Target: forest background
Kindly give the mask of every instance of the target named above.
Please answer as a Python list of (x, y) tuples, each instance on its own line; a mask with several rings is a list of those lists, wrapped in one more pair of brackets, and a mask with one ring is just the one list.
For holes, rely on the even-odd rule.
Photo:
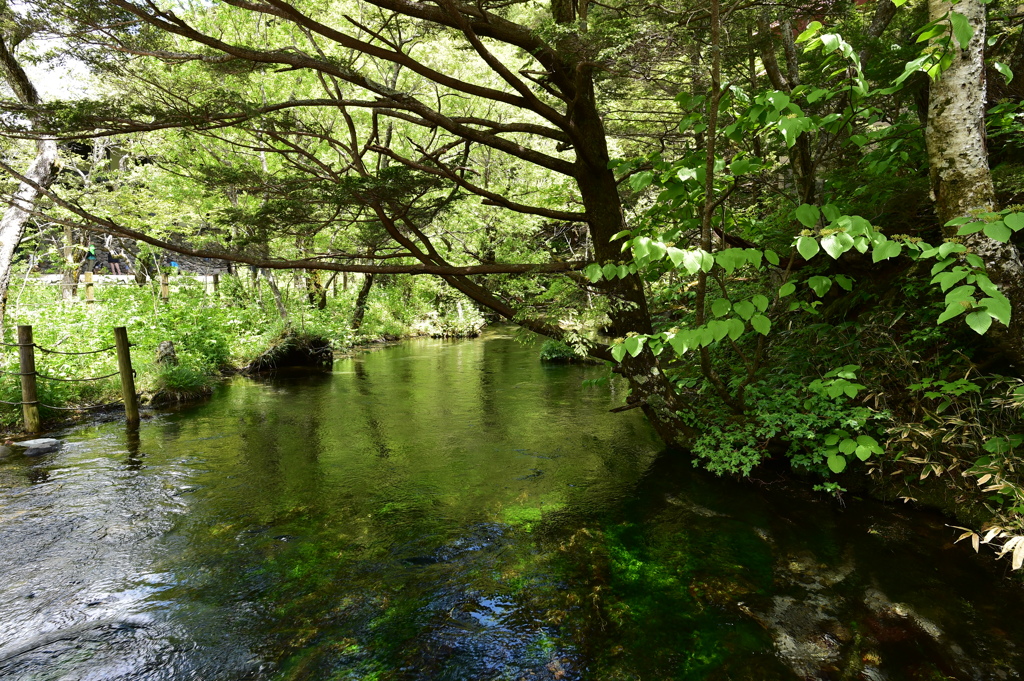
[[(550, 338), (547, 357), (598, 359), (630, 386), (627, 408), (641, 408), (667, 444), (682, 447), (713, 472), (744, 475), (782, 461), (837, 496), (863, 472), (889, 495), (946, 501), (968, 525), (961, 538), (992, 544), (1018, 568), (1024, 565), (1024, 495), (1019, 472), (1024, 396), (1024, 273), (1018, 248), (1024, 180), (1020, 111), (1024, 68), (1024, 10), (999, 0), (778, 3), (773, 2), (411, 1), (399, 0), (166, 2), (42, 0), (0, 7), (0, 63), (5, 79), (1, 167), (8, 207), (0, 224), (0, 315), (52, 325), (55, 344), (100, 336), (95, 330), (121, 321), (148, 344), (175, 339), (184, 358), (176, 373), (153, 369), (153, 387), (203, 387), (215, 370), (255, 354), (287, 325), (327, 336), (340, 345), (421, 331), (453, 336), (473, 331), (486, 314)], [(179, 305), (159, 306), (150, 288), (111, 290), (102, 319), (24, 280), (18, 304), (7, 314), (12, 275), (34, 253), (75, 287), (88, 244), (104, 239), (129, 251), (143, 282), (157, 274), (162, 253), (249, 266), (214, 303), (200, 288), (183, 285)], [(23, 64), (83, 63), (93, 78), (88, 96), (64, 101), (41, 98)], [(103, 397), (100, 386), (52, 396), (69, 403)]]

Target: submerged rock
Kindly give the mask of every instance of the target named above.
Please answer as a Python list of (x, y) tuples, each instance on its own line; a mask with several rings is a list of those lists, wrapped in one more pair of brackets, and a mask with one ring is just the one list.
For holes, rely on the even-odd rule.
[(39, 439), (26, 440), (12, 443), (13, 447), (23, 448), (25, 456), (34, 456), (52, 452), (58, 450), (62, 444), (60, 440), (52, 438), (37, 438)]

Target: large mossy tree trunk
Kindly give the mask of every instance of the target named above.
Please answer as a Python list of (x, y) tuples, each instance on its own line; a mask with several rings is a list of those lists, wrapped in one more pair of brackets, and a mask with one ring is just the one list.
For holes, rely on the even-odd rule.
[(362, 324), (365, 314), (369, 295), (373, 284), (374, 278), (374, 274), (365, 274), (363, 280), (361, 287), (357, 295), (351, 327), (353, 331), (358, 331)]
[[(962, 0), (954, 6), (943, 0), (929, 0), (930, 21), (942, 21), (952, 10), (965, 17), (975, 32), (964, 50), (954, 39), (949, 48), (955, 52), (952, 63), (931, 86), (928, 104), (928, 118), (925, 133), (936, 214), (943, 225), (956, 218), (972, 216), (997, 210), (985, 139), (985, 81), (984, 48), (986, 32), (986, 9), (981, 0)], [(1012, 316), (1008, 332), (995, 335), (1003, 349), (1020, 369), (1024, 369), (1024, 268), (1018, 248), (1011, 243), (1000, 243), (979, 232), (961, 238), (969, 248), (983, 259), (989, 275), (1011, 302)], [(944, 227), (945, 237), (956, 235), (957, 227)]]

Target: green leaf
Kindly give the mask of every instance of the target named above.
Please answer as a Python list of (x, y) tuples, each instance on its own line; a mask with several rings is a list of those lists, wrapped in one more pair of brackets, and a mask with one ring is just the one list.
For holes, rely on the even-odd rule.
[(1003, 75), (1008, 85), (1013, 79), (1013, 73), (1010, 67), (1003, 63), (996, 61), (993, 65), (998, 72)]
[(970, 299), (974, 294), (976, 290), (976, 287), (972, 285), (961, 285), (948, 292), (945, 297), (945, 303), (948, 304), (964, 301)]
[(755, 294), (751, 299), (751, 301), (759, 311), (764, 312), (767, 308), (769, 304), (769, 299), (765, 296), (761, 294)]
[(644, 345), (645, 337), (641, 336), (632, 336), (626, 338), (622, 344), (632, 357), (636, 357), (639, 353)]
[(992, 317), (987, 311), (978, 309), (971, 312), (966, 316), (966, 323), (976, 332), (980, 335), (984, 335), (991, 325), (992, 321)]
[(854, 453), (860, 460), (865, 461), (871, 456), (872, 452), (869, 448), (860, 445), (855, 448)]
[(779, 257), (777, 253), (770, 249), (766, 249), (764, 252), (764, 257), (768, 262), (774, 266), (779, 266), (780, 262)]
[(669, 258), (673, 264), (674, 267), (678, 268), (685, 258), (685, 251), (682, 250), (675, 247), (667, 247), (667, 253)]
[(950, 23), (952, 27), (954, 37), (962, 49), (967, 49), (969, 43), (975, 32), (974, 28), (970, 23), (966, 16), (955, 11), (950, 13)]
[(759, 314), (755, 314), (750, 320), (751, 325), (755, 331), (763, 335), (767, 335), (769, 333), (771, 326), (771, 322), (766, 316)]
[(827, 236), (822, 239), (821, 244), (822, 248), (834, 259), (838, 259), (841, 255), (853, 247), (853, 238), (848, 234), (844, 232), (838, 232)]
[(994, 240), (1005, 243), (1008, 242), (1012, 234), (1011, 230), (1001, 221), (990, 223), (985, 225), (984, 230), (985, 235)]
[(821, 209), (822, 213), (829, 222), (833, 222), (839, 219), (841, 215), (840, 210), (832, 204), (826, 204)]
[(653, 180), (654, 176), (653, 172), (649, 171), (643, 171), (632, 176), (629, 181), (629, 184), (634, 191), (639, 191), (650, 185)]
[(1016, 212), (1012, 213), (1009, 213), (1003, 217), (1004, 224), (1015, 232), (1020, 231), (1024, 226), (1024, 213)]
[(606, 279), (611, 280), (616, 277), (618, 272), (618, 267), (612, 263), (608, 263), (603, 266), (602, 271), (603, 274)]
[(856, 441), (850, 438), (846, 438), (840, 442), (839, 447), (839, 451), (844, 454), (849, 454), (853, 453), (857, 445)]
[(749, 301), (744, 300), (737, 303), (733, 306), (734, 311), (744, 320), (749, 320), (755, 312), (755, 306)]
[(939, 316), (936, 323), (939, 325), (961, 314), (967, 309), (958, 302), (955, 302), (948, 305), (947, 309)]
[(832, 281), (827, 277), (817, 275), (809, 278), (807, 281), (808, 286), (812, 289), (819, 298), (824, 296), (830, 289), (832, 285)]
[(712, 254), (702, 250), (698, 251), (700, 262), (700, 269), (707, 273), (714, 267), (715, 259)]
[(614, 344), (611, 349), (611, 354), (613, 358), (616, 362), (621, 362), (621, 361), (625, 355), (627, 350), (624, 344)]
[(595, 283), (602, 278), (602, 269), (600, 265), (595, 263), (592, 263), (585, 268), (584, 273), (590, 282)]
[(712, 313), (717, 317), (725, 316), (732, 308), (732, 304), (726, 298), (718, 298), (712, 303), (711, 307)]
[(696, 345), (695, 334), (691, 331), (678, 331), (673, 337), (669, 339), (669, 342), (675, 352), (680, 356)]
[(902, 246), (899, 242), (887, 240), (876, 244), (872, 253), (872, 260), (876, 263), (888, 259), (899, 256), (902, 250)]
[(853, 290), (853, 286), (854, 282), (853, 279), (845, 275), (840, 274), (835, 276), (835, 280), (845, 291), (849, 292)]
[(975, 222), (970, 222), (963, 224), (958, 228), (957, 235), (962, 236), (973, 234), (985, 229), (986, 223), (977, 221)]
[(663, 259), (667, 252), (667, 248), (663, 243), (656, 241), (651, 241), (648, 245), (648, 255), (651, 261), (654, 262)]
[(651, 239), (647, 237), (639, 237), (634, 239), (632, 245), (634, 257), (635, 259), (640, 260), (648, 256), (648, 247), (651, 241)]
[(814, 228), (817, 224), (820, 218), (820, 212), (817, 207), (809, 204), (801, 204), (795, 211), (796, 218), (807, 228)]
[(965, 251), (966, 247), (962, 244), (954, 242), (945, 242), (938, 247), (938, 258), (943, 259), (947, 258), (952, 253), (957, 253)]
[(796, 286), (792, 282), (788, 282), (780, 287), (779, 292), (779, 297), (781, 298), (790, 295), (795, 292)]
[(725, 321), (729, 328), (728, 335), (733, 341), (738, 340), (745, 330), (745, 325), (741, 320), (735, 317), (733, 317)]
[(841, 473), (845, 468), (847, 464), (846, 458), (838, 454), (829, 455), (827, 462), (828, 467), (836, 474)]
[(618, 278), (622, 279), (629, 275), (630, 271), (628, 266), (624, 265), (619, 265), (617, 269), (617, 274)]
[(834, 433), (827, 436), (824, 441), (824, 444), (828, 446), (835, 446), (839, 442), (840, 436)]
[(1007, 326), (1009, 325), (1011, 316), (1011, 306), (1009, 300), (1000, 293), (999, 297), (992, 297), (984, 298), (979, 301), (979, 305), (984, 307), (988, 314)]
[(816, 239), (808, 236), (800, 236), (797, 240), (797, 250), (805, 260), (809, 260), (812, 258), (819, 252), (820, 248)]

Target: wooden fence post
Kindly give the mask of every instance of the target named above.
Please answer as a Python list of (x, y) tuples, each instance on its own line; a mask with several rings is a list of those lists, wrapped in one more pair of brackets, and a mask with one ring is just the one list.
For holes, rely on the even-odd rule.
[(95, 304), (93, 272), (89, 271), (85, 271), (86, 304)]
[(213, 292), (215, 296), (218, 294), (219, 282), (219, 273), (212, 273)]
[(169, 283), (168, 274), (165, 272), (161, 274), (161, 290), (160, 297), (163, 302), (169, 302)]
[(26, 432), (35, 433), (41, 431), (41, 424), (37, 394), (36, 375), (32, 326), (28, 325), (18, 325), (19, 360), (21, 379), (24, 424)]
[(128, 426), (134, 426), (139, 424), (139, 410), (130, 355), (130, 347), (125, 327), (114, 327), (114, 333), (118, 367), (120, 375), (123, 398)]

